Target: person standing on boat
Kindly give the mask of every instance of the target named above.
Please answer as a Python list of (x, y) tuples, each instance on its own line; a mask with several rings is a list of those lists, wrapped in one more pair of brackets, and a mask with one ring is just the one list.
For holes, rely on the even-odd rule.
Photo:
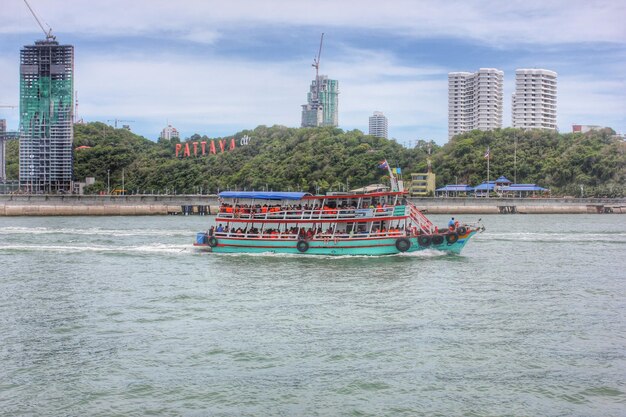
[(448, 224), (448, 228), (452, 231), (456, 230), (455, 229), (455, 222), (454, 217), (452, 217)]

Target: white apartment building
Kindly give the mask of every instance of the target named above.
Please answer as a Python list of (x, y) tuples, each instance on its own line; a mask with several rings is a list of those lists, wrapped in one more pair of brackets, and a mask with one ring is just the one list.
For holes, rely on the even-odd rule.
[(174, 138), (180, 138), (179, 133), (176, 128), (175, 128), (170, 125), (169, 125), (163, 129), (161, 133), (160, 138), (168, 140), (170, 140)]
[(492, 68), (481, 68), (477, 73), (465, 72), (453, 72), (448, 74), (449, 99), (448, 103), (449, 113), (449, 139), (458, 134), (476, 129), (483, 130), (490, 130), (502, 127), (503, 71)]
[(556, 122), (557, 116), (557, 73), (553, 71), (544, 69), (516, 69), (516, 87), (515, 92), (512, 97), (512, 124), (514, 128), (520, 128), (529, 129), (536, 128), (556, 130), (557, 126)]
[(388, 119), (382, 112), (376, 111), (369, 118), (369, 135), (370, 135), (387, 139), (388, 137)]

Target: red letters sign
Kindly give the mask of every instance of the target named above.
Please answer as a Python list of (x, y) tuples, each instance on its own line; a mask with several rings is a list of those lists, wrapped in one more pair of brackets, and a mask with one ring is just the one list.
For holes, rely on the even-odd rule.
[[(191, 157), (193, 152), (193, 157), (203, 156), (210, 154), (217, 154), (215, 140), (210, 140), (208, 150), (206, 141), (198, 142), (187, 142), (183, 144), (181, 143), (176, 144), (175, 149), (176, 158), (182, 153), (182, 157)], [(221, 139), (217, 141), (221, 154), (228, 150), (234, 150), (236, 146), (234, 138), (230, 138), (230, 147), (227, 147), (228, 143), (228, 139)]]

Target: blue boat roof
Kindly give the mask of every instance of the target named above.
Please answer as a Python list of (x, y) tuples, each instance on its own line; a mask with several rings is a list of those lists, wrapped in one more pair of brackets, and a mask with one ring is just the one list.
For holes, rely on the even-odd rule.
[(224, 198), (236, 198), (253, 199), (276, 200), (300, 200), (305, 196), (311, 194), (303, 192), (277, 192), (269, 191), (271, 192), (257, 191), (224, 191), (219, 193), (219, 197)]

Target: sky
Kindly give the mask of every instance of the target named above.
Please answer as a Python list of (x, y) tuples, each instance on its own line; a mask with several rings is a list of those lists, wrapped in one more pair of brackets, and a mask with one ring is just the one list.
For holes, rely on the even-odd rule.
[[(476, 71), (483, 67), (504, 70), (503, 128), (511, 125), (511, 100), (516, 68), (544, 68), (558, 72), (557, 124), (560, 132), (571, 132), (572, 124), (591, 124), (611, 127), (621, 134), (626, 132), (626, 2), (614, 0), (484, 0), (388, 0), (384, 2), (371, 0), (236, 0), (224, 1), (202, 0), (28, 0), (35, 12), (61, 43), (75, 46), (75, 87), (78, 97), (78, 116), (84, 120), (130, 125), (133, 131), (155, 141), (168, 123), (177, 128), (184, 139), (196, 133), (219, 138), (261, 125), (300, 127), (302, 105), (315, 74), (312, 64), (318, 50), (321, 32), (325, 34), (319, 73), (339, 81), (339, 127), (345, 130), (358, 129), (367, 133), (369, 115), (381, 110), (389, 119), (389, 137), (408, 146), (420, 139), (447, 143), (447, 73), (455, 71)], [(45, 37), (23, 0), (3, 0), (0, 12), (0, 105), (19, 105), (19, 49)], [(0, 108), (0, 118), (6, 118), (9, 130), (17, 129), (19, 121), (18, 109)]]

